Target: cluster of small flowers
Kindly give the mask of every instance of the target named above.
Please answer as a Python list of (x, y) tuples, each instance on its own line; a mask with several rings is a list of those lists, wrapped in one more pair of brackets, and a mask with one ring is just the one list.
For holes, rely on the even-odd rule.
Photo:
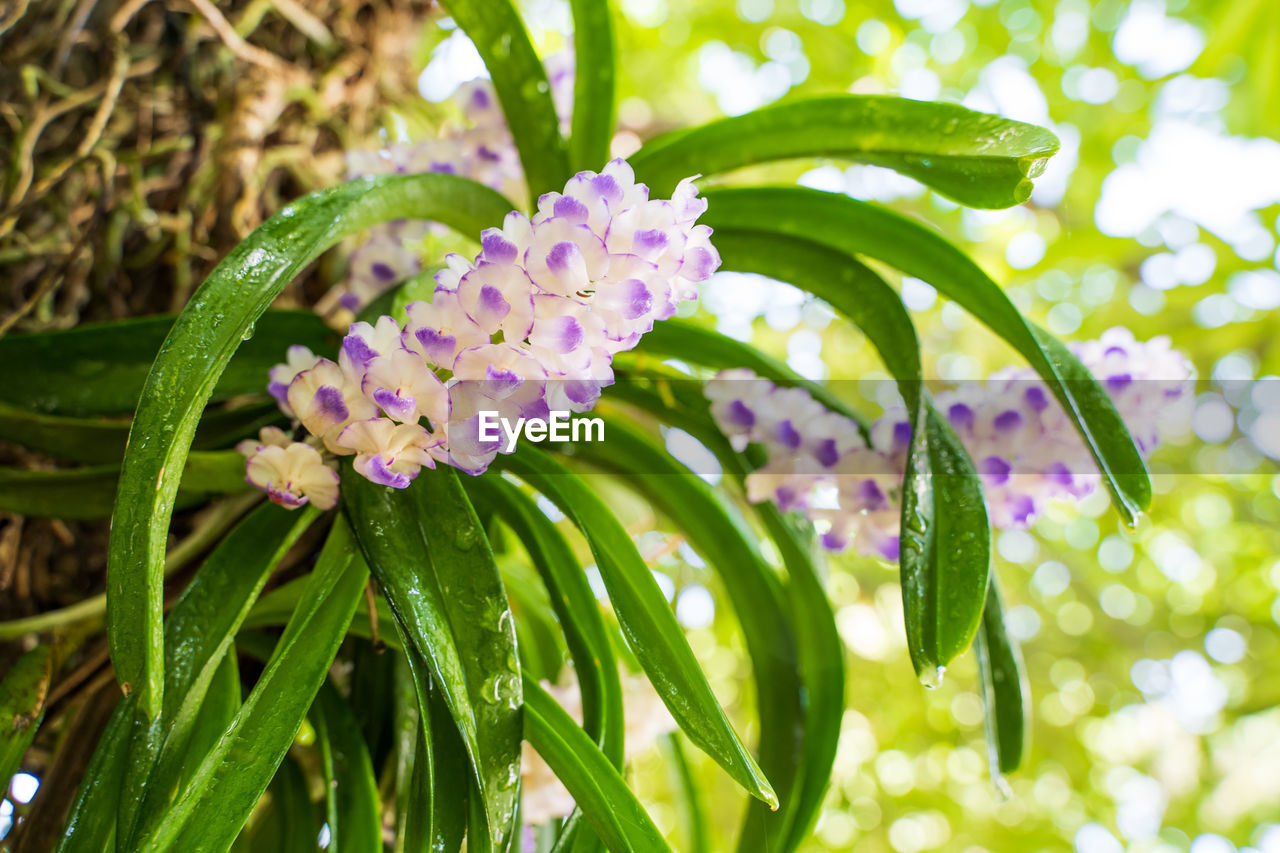
[(767, 450), (768, 462), (747, 476), (748, 499), (754, 503), (772, 499), (783, 512), (798, 511), (824, 527), (823, 542), (828, 549), (839, 551), (856, 541), (859, 551), (895, 561), (898, 556), (898, 497), (910, 428), (883, 419), (871, 433), (871, 445), (866, 442), (856, 422), (825, 407), (802, 388), (777, 386), (746, 369), (725, 370), (704, 387), (715, 421), (739, 452), (749, 444), (760, 444)]
[[(746, 370), (724, 371), (705, 387), (715, 421), (738, 450), (753, 442), (765, 447), (769, 461), (747, 477), (748, 498), (753, 502), (772, 500), (784, 511), (800, 511), (823, 529), (823, 545), (838, 552), (852, 543), (860, 553), (897, 560), (901, 484), (911, 432), (904, 408), (889, 411), (872, 425), (868, 445), (854, 422), (825, 408), (802, 389), (778, 387)], [(976, 465), (983, 484), (992, 525), (1001, 528), (1026, 528), (1049, 500), (1082, 497), (1096, 489), (1101, 478), (1064, 411), (1031, 369), (996, 372), (986, 383), (972, 383), (937, 393), (933, 405), (948, 418)], [(1144, 454), (1157, 445), (1161, 428), (1186, 413), (1191, 373), (1187, 360), (1162, 337), (1138, 343), (1128, 330), (1114, 327), (1097, 340), (1070, 347), (1105, 388)]]
[[(689, 178), (679, 183), (670, 200), (652, 199), (624, 160), (613, 160), (600, 173), (582, 172), (570, 179), (563, 192), (543, 195), (533, 218), (512, 211), (501, 227), (484, 231), (476, 260), (447, 255), (431, 301), (410, 303), (404, 328), (390, 317), (351, 324), (336, 363), (297, 346), (289, 349), (287, 363), (272, 368), (269, 389), (287, 415), (293, 417), (333, 455), (355, 455), (354, 469), (375, 483), (404, 489), (423, 467), (442, 462), (474, 475), (484, 471), (505, 445), (481, 432), (481, 420), (547, 419), (551, 411), (588, 412), (613, 379), (612, 356), (634, 347), (655, 322), (672, 316), (680, 303), (698, 298), (697, 283), (706, 280), (721, 263), (706, 226), (695, 222), (707, 207)], [(267, 488), (299, 498), (305, 494), (301, 478), (283, 478), (283, 468)], [(247, 462), (251, 469), (260, 462), (257, 452)]]
[[(451, 98), (461, 109), (467, 123), (465, 127), (447, 126), (440, 137), (416, 142), (394, 142), (378, 150), (357, 150), (347, 152), (348, 179), (393, 174), (447, 173), (469, 177), (519, 201), (524, 194), (524, 176), (519, 156), (491, 81), (479, 78), (461, 86)], [(349, 272), (338, 302), (353, 313), (397, 283), (421, 271), (420, 247), (430, 227), (427, 222), (403, 220), (370, 228), (367, 238), (350, 255)], [(572, 107), (574, 68), (571, 54), (557, 54), (546, 61), (553, 100), (564, 123)]]
[[(623, 673), (621, 679), (625, 714), (624, 753), (628, 761), (651, 750), (660, 737), (676, 729), (676, 723), (645, 676)], [(546, 823), (551, 820), (568, 816), (576, 803), (544, 760), (525, 742), (522, 747), (522, 813), (525, 823), (533, 825)], [(576, 679), (560, 686), (543, 680), (540, 685), (581, 725), (583, 718), (581, 695)]]
[[(1079, 499), (1095, 491), (1102, 478), (1065, 411), (1029, 367), (998, 371), (984, 384), (970, 383), (936, 395), (935, 404), (946, 416), (973, 459), (982, 478), (992, 524), (1001, 528), (1027, 527), (1048, 500)], [(1158, 445), (1161, 430), (1189, 417), (1191, 366), (1184, 355), (1172, 349), (1168, 338), (1163, 336), (1139, 343), (1128, 329), (1117, 327), (1108, 330), (1097, 340), (1070, 345), (1070, 349), (1105, 389), (1144, 456)]]

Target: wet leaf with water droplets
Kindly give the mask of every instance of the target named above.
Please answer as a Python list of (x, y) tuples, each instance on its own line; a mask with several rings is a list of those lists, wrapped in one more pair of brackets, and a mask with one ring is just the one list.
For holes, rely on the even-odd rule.
[(629, 534), (595, 491), (545, 453), (526, 445), (510, 456), (499, 456), (496, 464), (522, 478), (560, 508), (583, 533), (595, 557), (624, 634), (649, 679), (679, 725), (699, 748), (716, 760), (746, 791), (776, 808), (778, 801), (773, 789), (724, 714), (650, 570), (640, 556)]
[(1027, 717), (1030, 707), (1030, 690), (1020, 652), (1015, 640), (1010, 637), (1005, 627), (1003, 605), (996, 578), (992, 575), (981, 627), (975, 642), (981, 686), (981, 694), (985, 711), (985, 727), (992, 780), (1001, 781), (1002, 774), (1011, 773), (1020, 766), (1027, 749), (1030, 733)]
[(513, 626), (507, 597), (485, 533), (452, 468), (425, 469), (407, 490), (394, 490), (369, 482), (346, 467), (343, 477), (344, 506), (353, 523), (356, 537), (403, 632), (425, 663), (465, 746), (473, 779), (480, 793), (485, 831), (473, 836), (474, 850), (504, 850), (513, 828), (517, 792), (511, 770), (520, 766), (521, 692)]
[(917, 674), (928, 684), (940, 678), (939, 669), (969, 646), (980, 618), (989, 564), (989, 531), (980, 483), (965, 450), (944, 419), (934, 412), (923, 384), (919, 343), (910, 317), (897, 294), (881, 278), (850, 255), (797, 237), (764, 231), (719, 228), (715, 237), (726, 268), (754, 272), (792, 283), (827, 301), (865, 332), (896, 381), (912, 426), (907, 468), (904, 474), (900, 531), (901, 578), (908, 647)]
[(647, 181), (658, 196), (669, 191), (681, 178), (696, 174), (713, 175), (761, 162), (810, 157), (831, 157), (888, 167), (918, 180), (963, 205), (978, 208), (1005, 208), (1025, 201), (1031, 194), (1033, 169), (1058, 150), (1059, 140), (1044, 128), (970, 110), (955, 104), (927, 102), (894, 97), (844, 94), (794, 100), (657, 138), (629, 158), (640, 180)]

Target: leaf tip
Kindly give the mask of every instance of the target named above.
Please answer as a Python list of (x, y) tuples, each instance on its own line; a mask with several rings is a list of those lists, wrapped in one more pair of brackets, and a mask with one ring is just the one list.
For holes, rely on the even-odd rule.
[(927, 689), (935, 689), (941, 686), (945, 675), (946, 667), (941, 664), (931, 668), (926, 666), (918, 675), (920, 681)]

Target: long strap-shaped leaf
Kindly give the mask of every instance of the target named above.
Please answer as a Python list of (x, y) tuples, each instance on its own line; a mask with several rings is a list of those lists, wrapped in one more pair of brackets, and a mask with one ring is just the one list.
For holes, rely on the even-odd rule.
[(69, 814), (63, 836), (57, 849), (58, 853), (103, 853), (110, 850), (116, 824), (116, 816), (123, 778), (128, 759), (132, 721), (136, 713), (136, 697), (129, 697), (122, 700), (113, 713), (101, 735), (83, 775)]
[(353, 559), (355, 547), (344, 519), (336, 519), (297, 610), (289, 621), (263, 673), (230, 726), (200, 764), (190, 783), (134, 849), (158, 853), (171, 850), (220, 851), (228, 849), (283, 759), (332, 662), (363, 591), (369, 573), (361, 561)]
[[(174, 324), (174, 315), (158, 315), (33, 334), (11, 335), (0, 338), (0, 386), (5, 404), (39, 413), (72, 416), (128, 414), (134, 410), (155, 356)], [(340, 339), (315, 313), (292, 310), (269, 310), (255, 323), (255, 337), (243, 342), (216, 382), (210, 401), (216, 401), (243, 394), (264, 392), (263, 372), (281, 360), (282, 345), (300, 344), (319, 352), (335, 348)]]
[(575, 85), (571, 135), (569, 141), (569, 161), (573, 171), (598, 170), (608, 161), (616, 116), (616, 89), (617, 57), (614, 28), (608, 0), (571, 0), (574, 33)]
[(789, 577), (787, 591), (796, 630), (796, 640), (805, 692), (803, 751), (798, 775), (785, 811), (779, 836), (772, 840), (771, 849), (785, 853), (797, 849), (808, 834), (817, 818), (830, 783), (843, 719), (845, 678), (842, 641), (837, 630), (833, 612), (820, 578), (813, 532), (801, 532), (771, 504), (757, 507), (757, 512), (781, 556)]
[[(121, 418), (75, 417), (43, 414), (0, 403), (0, 440), (13, 442), (28, 448), (69, 461), (87, 463), (120, 463), (127, 441), (130, 421)], [(197, 448), (223, 447), (242, 437), (256, 433), (261, 427), (284, 421), (277, 405), (273, 403), (252, 404), (227, 410), (210, 412), (201, 419), (192, 445)], [(114, 488), (108, 498), (108, 505), (114, 494)]]
[(849, 256), (815, 243), (769, 233), (723, 229), (716, 237), (727, 267), (758, 272), (793, 283), (827, 300), (866, 333), (897, 382), (913, 427), (902, 496), (900, 561), (909, 650), (917, 673), (930, 682), (939, 675), (939, 670), (970, 645), (981, 617), (989, 567), (989, 532), (981, 487), (971, 461), (946, 421), (933, 411), (923, 384), (919, 344), (911, 320), (897, 294), (876, 274)]
[(41, 645), (25, 653), (14, 662), (0, 682), (0, 782), (6, 791), (11, 777), (16, 771), (44, 716), (45, 702), (53, 673), (52, 645)]
[(453, 469), (424, 470), (410, 488), (396, 491), (370, 482), (348, 470), (343, 479), (344, 506), (353, 523), (360, 546), (407, 637), (425, 661), (465, 744), (483, 805), (482, 824), (472, 826), (472, 848), (503, 850), (509, 837), (516, 801), (520, 754), (520, 676), (511, 611), (486, 534)]
[(198, 761), (214, 747), (224, 731), (231, 725), (242, 704), (242, 689), (236, 648), (233, 646), (226, 651), (213, 676), (190, 731), (186, 746), (186, 755), (181, 769), (180, 786), (185, 786), (191, 779), (198, 768)]
[(495, 511), (517, 536), (542, 578), (569, 648), (583, 703), (583, 727), (614, 765), (621, 770), (624, 754), (623, 702), (617, 662), (600, 606), (570, 545), (544, 512), (515, 485), (500, 477), (476, 477), (465, 480), (467, 492)]
[[(690, 545), (719, 573), (737, 617), (752, 665), (760, 727), (759, 760), (781, 803), (788, 802), (801, 755), (802, 731), (801, 709), (802, 695), (791, 615), (783, 605), (781, 585), (754, 543), (754, 536), (737, 510), (699, 478), (621, 418), (606, 419), (607, 441), (576, 446), (576, 455), (596, 465), (623, 475), (622, 481), (671, 518), (689, 538)], [(772, 830), (763, 805), (755, 800), (747, 823), (760, 831), (744, 839), (744, 849), (762, 849)], [(774, 820), (783, 816), (774, 811)]]
[(121, 799), (118, 835), (123, 842), (149, 830), (168, 804), (187, 765), (204, 754), (191, 749), (188, 742), (219, 664), (231, 649), (235, 635), (273, 570), (289, 549), (319, 516), (314, 507), (295, 514), (266, 502), (243, 519), (214, 549), (167, 618), (165, 690), (162, 714), (151, 720), (140, 714), (134, 720), (130, 757)]
[(265, 806), (255, 824), (235, 839), (235, 849), (240, 853), (312, 853), (319, 828), (314, 807), (311, 801), (306, 777), (296, 761), (286, 756), (269, 785)]
[(594, 491), (579, 478), (544, 453), (526, 446), (510, 456), (498, 458), (502, 467), (512, 471), (554, 502), (580, 529), (591, 548), (628, 643), (672, 715), (691, 740), (720, 764), (745, 790), (776, 808), (778, 800), (771, 786), (727, 720), (661, 592), (626, 530)]
[[(407, 634), (403, 622), (392, 617), (403, 655), (404, 668), (397, 686), (397, 699), (413, 703), (415, 713), (411, 714), (417, 728), (410, 746), (413, 755), (401, 757), (397, 807), (403, 837), (397, 838), (397, 846), (406, 851), (424, 850), (432, 847), (433, 839), (455, 835), (460, 841), (466, 830), (466, 805), (470, 789), (475, 786), (468, 777), (472, 775), (466, 750), (462, 745), (457, 726), (431, 686), (433, 676), (427, 664)], [(446, 774), (440, 772), (440, 750), (445, 741), (457, 743), (456, 753), (455, 784), (443, 784)], [(434, 849), (454, 851), (457, 845), (438, 843)]]
[[(67, 519), (97, 519), (109, 517), (121, 469), (119, 465), (96, 465), (74, 468), (30, 471), (0, 468), (0, 511), (8, 511), (32, 517), (53, 517)], [(195, 451), (187, 456), (173, 505), (185, 508), (205, 501), (210, 494), (246, 491), (249, 487), (243, 478), (243, 457), (234, 452)]]
[(518, 12), (510, 0), (444, 0), (443, 4), (459, 26), (473, 41), (489, 72), (520, 156), (531, 199), (536, 200), (542, 193), (561, 188), (569, 176), (569, 160), (552, 99), (545, 69), (539, 60)]
[[(170, 772), (152, 769), (158, 753), (169, 742), (171, 758), (177, 756), (184, 783), (196, 768), (186, 760), (199, 758), (209, 750), (200, 730), (215, 729), (218, 736), (227, 727), (214, 722), (222, 718), (211, 705), (222, 704), (234, 689), (235, 706), (239, 707), (239, 684), (223, 685), (221, 695), (211, 703), (205, 695), (235, 666), (230, 641), (240, 623), (243, 606), (252, 602), (270, 570), (316, 515), (311, 510), (297, 515), (266, 504), (247, 516), (223, 539), (171, 610), (167, 623), (174, 643), (170, 647), (168, 714), (149, 724), (137, 712), (135, 696), (122, 702), (109, 721), (84, 775), (60, 851), (100, 850), (117, 822), (117, 802), (122, 806), (129, 824), (142, 805), (143, 794), (153, 794), (159, 802), (167, 799), (173, 784), (158, 781)], [(306, 578), (300, 578), (288, 612), (294, 610)], [(121, 802), (121, 790), (130, 790), (128, 802)]]
[(1027, 724), (1026, 715), (1030, 705), (1030, 693), (1019, 649), (1015, 640), (1008, 635), (1004, 622), (1003, 606), (996, 576), (992, 574), (982, 625), (975, 642), (985, 712), (985, 725), (992, 778), (998, 780), (1002, 774), (1013, 772), (1020, 766), (1028, 746), (1030, 730)]
[[(807, 835), (822, 806), (836, 755), (844, 710), (844, 676), (843, 647), (819, 573), (813, 530), (802, 531), (770, 502), (755, 505), (755, 511), (780, 554), (788, 575), (785, 596), (792, 616), (804, 690), (803, 740), (798, 761), (800, 770), (789, 797), (783, 799), (776, 826), (765, 826), (769, 850), (794, 851)], [(627, 401), (663, 421), (687, 430), (716, 455), (726, 471), (742, 488), (748, 471), (744, 458), (734, 451), (711, 417), (708, 402), (701, 392), (700, 383), (666, 383), (665, 396), (633, 380), (615, 385), (611, 392), (626, 391)], [(747, 835), (760, 829), (750, 813), (739, 846), (748, 849), (763, 839)]]
[(536, 683), (526, 677), (524, 689), (525, 701), (525, 737), (552, 769), (579, 806), (600, 839), (615, 853), (654, 853), (671, 850), (662, 835), (612, 764), (573, 719)]
[(964, 205), (979, 208), (1005, 208), (1025, 201), (1031, 194), (1033, 179), (1060, 146), (1056, 136), (1044, 128), (973, 111), (955, 104), (926, 102), (893, 97), (843, 94), (791, 101), (660, 137), (629, 158), (640, 180), (646, 180), (658, 195), (666, 194), (680, 179), (693, 174), (718, 174), (759, 162), (806, 157), (835, 157), (888, 167), (911, 176)]
[(320, 747), (321, 763), (326, 786), (326, 813), (331, 835), (330, 847), (345, 853), (383, 853), (379, 797), (377, 784), (367, 746), (354, 714), (347, 702), (331, 684), (325, 683), (321, 688), (314, 705), (312, 717)]
[(142, 711), (153, 716), (159, 711), (163, 688), (162, 600), (161, 570), (168, 527), (184, 462), (200, 415), (239, 344), (253, 334), (255, 321), (293, 276), (339, 239), (379, 222), (403, 218), (424, 218), (446, 223), (470, 235), (500, 221), (511, 206), (499, 194), (473, 181), (449, 175), (425, 174), (360, 180), (315, 193), (285, 207), (240, 243), (199, 288), (170, 330), (149, 373), (137, 409), (121, 473), (114, 514), (108, 564), (108, 633), (113, 664), (124, 691), (139, 693)]
[[(464, 480), (468, 493), (499, 515), (521, 542), (542, 579), (571, 655), (582, 702), (583, 728), (615, 767), (623, 769), (625, 732), (623, 698), (616, 657), (599, 604), (570, 545), (555, 524), (517, 486), (500, 477), (477, 477)], [(580, 808), (576, 808), (561, 828), (554, 850), (580, 853), (599, 848), (599, 840), (580, 832), (583, 820)]]
[(1025, 319), (1001, 288), (965, 254), (928, 227), (877, 206), (839, 195), (800, 188), (718, 189), (706, 193), (711, 206), (703, 221), (717, 228), (759, 230), (761, 222), (769, 222), (768, 230), (819, 243), (846, 252), (875, 258), (933, 285), (943, 295), (955, 301), (1008, 342), (1029, 362), (1064, 408), (1097, 463), (1122, 519), (1131, 526), (1151, 501), (1151, 487), (1145, 463), (1106, 392), (1067, 349)]

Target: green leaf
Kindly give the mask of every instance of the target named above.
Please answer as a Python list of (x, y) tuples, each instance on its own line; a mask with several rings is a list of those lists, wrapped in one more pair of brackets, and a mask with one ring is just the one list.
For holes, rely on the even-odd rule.
[[(284, 583), (261, 595), (241, 626), (242, 630), (257, 629), (284, 625), (292, 613), (305, 589), (308, 579), (304, 576)], [(384, 598), (376, 600), (376, 611), (381, 629), (379, 640), (391, 649), (403, 650), (399, 636), (392, 631), (385, 630), (385, 626), (394, 624), (394, 615)], [(366, 601), (362, 600), (359, 604), (353, 621), (348, 630), (348, 634), (370, 641), (372, 637)]]
[[(393, 680), (389, 690), (394, 718), (394, 790), (396, 836), (392, 853), (425, 849), (430, 843), (430, 822), (432, 805), (430, 755), (424, 740), (422, 713), (419, 708), (418, 688), (405, 654), (386, 655), (393, 660)], [(403, 632), (398, 623), (394, 623), (397, 636)], [(413, 846), (407, 844), (410, 831), (413, 835)], [(420, 775), (423, 781), (419, 785), (416, 780)]]
[(559, 130), (559, 121), (551, 97), (548, 79), (517, 10), (510, 0), (485, 0), (481, 3), (464, 0), (443, 0), (444, 7), (475, 45), (489, 72), (520, 156), (531, 199), (536, 200), (542, 193), (561, 189), (570, 174), (568, 155)]
[(875, 273), (846, 254), (812, 242), (767, 232), (721, 229), (716, 237), (726, 268), (756, 272), (790, 282), (829, 302), (867, 335), (897, 383), (913, 430), (903, 482), (900, 560), (908, 644), (915, 672), (930, 682), (971, 643), (981, 617), (989, 568), (989, 532), (981, 485), (970, 459), (947, 422), (934, 412), (924, 388), (919, 345), (912, 322), (898, 295)]
[(362, 562), (354, 559), (354, 545), (343, 519), (336, 519), (298, 608), (290, 620), (260, 678), (230, 726), (201, 763), (192, 780), (136, 847), (141, 851), (192, 850), (225, 850), (230, 846), (285, 755), (330, 666), (363, 591), (369, 573)]
[[(316, 519), (320, 513), (310, 506), (297, 513), (265, 502), (243, 519), (216, 546), (175, 605), (166, 621), (165, 696), (161, 714), (151, 720), (140, 714), (134, 718), (129, 763), (123, 783), (118, 833), (122, 840), (132, 840), (148, 832), (170, 804), (184, 777), (188, 779), (208, 751), (191, 742), (202, 715), (209, 714), (207, 695), (225, 657), (234, 652), (233, 640), (251, 607), (277, 565)], [(238, 678), (234, 685), (236, 711), (241, 706)], [(229, 718), (215, 728), (217, 736), (227, 729)]]
[(190, 730), (182, 763), (179, 787), (184, 787), (191, 779), (203, 758), (213, 747), (221, 735), (231, 724), (242, 704), (242, 693), (236, 652), (233, 645), (225, 653), (213, 676)]
[(900, 557), (902, 591), (909, 649), (916, 672), (927, 685), (935, 687), (946, 665), (970, 646), (978, 628), (989, 570), (990, 535), (981, 486), (972, 462), (945, 420), (930, 409), (915, 429), (925, 431), (928, 440), (923, 448), (913, 441), (905, 472)]
[[(756, 547), (754, 535), (734, 506), (622, 418), (606, 419), (607, 441), (575, 445), (575, 456), (622, 475), (621, 480), (679, 526), (696, 552), (719, 574), (739, 622), (752, 667), (760, 725), (759, 762), (780, 802), (787, 802), (799, 765), (801, 738), (801, 684), (790, 614), (783, 605), (781, 584)], [(753, 807), (747, 821), (763, 831), (751, 840), (756, 843), (771, 835), (773, 819), (767, 818), (763, 805)]]
[(666, 196), (679, 180), (694, 174), (719, 174), (756, 163), (797, 158), (831, 157), (888, 167), (921, 181), (957, 202), (974, 208), (1005, 208), (1024, 202), (1031, 194), (1032, 182), (1059, 147), (1058, 138), (1044, 128), (973, 111), (955, 104), (926, 102), (893, 97), (845, 94), (790, 101), (659, 137), (629, 158), (640, 180), (647, 181), (657, 196)]
[(1151, 488), (1145, 463), (1105, 391), (1065, 348), (1048, 343), (1053, 339), (1027, 322), (1000, 287), (965, 254), (929, 228), (887, 210), (840, 195), (799, 188), (717, 189), (706, 194), (711, 207), (702, 220), (715, 228), (771, 231), (819, 243), (846, 253), (865, 254), (930, 283), (943, 295), (957, 302), (1016, 349), (1028, 361), (1062, 405), (1096, 461), (1122, 519), (1131, 526), (1151, 501)]
[(615, 853), (652, 853), (670, 850), (662, 835), (612, 764), (572, 718), (535, 682), (526, 677), (524, 686), (525, 706), (525, 737), (551, 768), (569, 792), (600, 839)]
[(689, 844), (688, 849), (689, 853), (708, 853), (712, 850), (710, 836), (710, 822), (707, 814), (704, 794), (699, 786), (678, 734), (672, 733), (665, 737), (666, 750), (669, 755), (671, 766), (681, 794), (680, 800), (682, 823), (687, 830)]
[[(76, 417), (42, 414), (0, 403), (0, 440), (7, 441), (65, 460), (84, 463), (119, 463), (124, 453), (131, 421), (123, 418)], [(228, 410), (208, 412), (201, 420), (195, 436), (193, 448), (213, 448), (223, 446), (243, 437), (254, 434), (263, 426), (283, 422), (284, 418), (273, 401), (270, 405), (254, 404)]]
[(557, 505), (578, 527), (591, 547), (626, 639), (665, 704), (692, 742), (716, 760), (745, 790), (774, 807), (778, 801), (773, 789), (727, 720), (661, 592), (626, 530), (594, 491), (580, 479), (539, 450), (526, 446), (511, 456), (498, 458), (498, 464), (520, 477)]
[[(396, 687), (401, 700), (413, 706), (412, 718), (415, 726), (410, 740), (406, 736), (404, 745), (413, 752), (402, 760), (398, 790), (404, 798), (397, 800), (397, 824), (401, 831), (396, 844), (406, 851), (425, 850), (432, 846), (433, 832), (437, 829), (436, 820), (443, 802), (448, 800), (455, 815), (444, 818), (458, 827), (459, 836), (465, 832), (465, 801), (470, 784), (465, 783), (438, 790), (436, 778), (431, 674), (426, 663), (412, 643), (399, 619), (392, 619), (403, 653), (404, 670)], [(439, 721), (443, 729), (456, 729), (446, 713)], [(470, 771), (464, 758), (458, 779), (466, 778)], [(454, 788), (461, 789), (461, 794), (454, 792)]]
[(535, 570), (527, 562), (505, 553), (497, 559), (503, 583), (512, 605), (519, 654), (522, 670), (528, 672), (536, 680), (557, 680), (566, 657), (566, 646), (548, 595)]
[(330, 848), (348, 853), (383, 853), (380, 802), (372, 764), (361, 729), (349, 705), (331, 684), (325, 683), (321, 687), (313, 708), (312, 720), (316, 731), (326, 788), (326, 816), (331, 835)]
[[(173, 315), (161, 315), (81, 326), (66, 330), (0, 337), (0, 387), (5, 388), (5, 403), (21, 410), (72, 417), (133, 413), (154, 359), (175, 322)], [(283, 359), (287, 345), (302, 344), (318, 352), (335, 349), (341, 338), (312, 312), (269, 309), (256, 321), (254, 337), (242, 343), (217, 381), (209, 400), (215, 402), (243, 394), (266, 393), (266, 370)]]
[(799, 773), (790, 798), (783, 805), (782, 828), (771, 849), (781, 851), (795, 850), (808, 835), (819, 814), (829, 785), (837, 751), (844, 711), (845, 672), (842, 641), (819, 574), (820, 556), (816, 554), (815, 539), (812, 530), (800, 531), (771, 504), (761, 504), (755, 509), (781, 556), (788, 573), (787, 598), (795, 631), (805, 697), (803, 725), (804, 734)]
[[(469, 794), (474, 795), (475, 786), (467, 780), (469, 775), (468, 756), (456, 726), (452, 724), (440, 690), (433, 690), (431, 696), (429, 719), (431, 723), (430, 737), (431, 765), (435, 771), (437, 781), (430, 791), (432, 843), (432, 850), (456, 853), (460, 849), (467, 826), (465, 805)], [(480, 845), (480, 839), (468, 842)], [(474, 827), (473, 832), (481, 831), (479, 827)]]
[(609, 0), (571, 0), (575, 60), (574, 95), (571, 135), (569, 142), (569, 161), (572, 171), (590, 170), (599, 171), (609, 158), (616, 116), (616, 85), (617, 63), (616, 42)]
[(315, 853), (319, 827), (316, 821), (316, 811), (309, 795), (306, 777), (296, 761), (286, 757), (278, 769), (267, 790), (266, 801), (253, 825), (236, 840), (236, 849), (251, 853)]
[(999, 780), (1001, 775), (1013, 772), (1021, 765), (1029, 744), (1030, 730), (1026, 717), (1030, 704), (1030, 690), (1017, 642), (1008, 635), (1004, 621), (1003, 607), (997, 581), (993, 574), (988, 592), (981, 629), (975, 642), (985, 715), (985, 725), (992, 778)]
[(541, 577), (566, 638), (583, 702), (584, 728), (614, 765), (621, 770), (624, 754), (623, 700), (616, 657), (599, 604), (587, 580), (583, 567), (559, 529), (533, 501), (512, 483), (500, 477), (475, 477), (463, 481), (468, 493), (498, 514), (520, 541)]
[[(413, 742), (414, 761), (408, 768), (407, 785), (396, 795), (402, 830), (397, 838), (398, 849), (406, 851), (432, 850), (434, 818), (437, 807), (436, 789), (434, 785), (431, 746), (428, 732), (420, 730)], [(452, 803), (458, 814), (459, 837), (465, 836), (465, 816), (460, 803)], [(464, 800), (470, 785), (456, 785), (460, 789)], [(467, 771), (465, 760), (460, 769), (465, 779)], [(439, 799), (444, 799), (451, 794), (441, 791)]]
[[(467, 477), (463, 483), (474, 500), (495, 512), (515, 534), (538, 571), (566, 639), (582, 701), (584, 730), (617, 769), (623, 769), (625, 728), (623, 700), (618, 664), (602, 612), (581, 565), (563, 534), (531, 498), (503, 477)], [(599, 840), (589, 833), (581, 836), (582, 811), (576, 807), (562, 827), (553, 850), (580, 853), (599, 848)]]
[(45, 702), (53, 673), (52, 646), (41, 645), (25, 653), (11, 666), (0, 683), (0, 784), (0, 790), (8, 791), (8, 782), (17, 770), (44, 716)]
[[(474, 787), (468, 754), (439, 690), (432, 689), (429, 667), (407, 637), (401, 624), (392, 620), (405, 653), (398, 660), (395, 694), (404, 711), (399, 722), (401, 752), (397, 765), (397, 850), (410, 851), (428, 850), (453, 853), (459, 850), (467, 829), (469, 798)], [(477, 821), (483, 825), (484, 817), (480, 814)]]
[(132, 721), (136, 713), (136, 697), (127, 697), (117, 706), (99, 739), (76, 794), (57, 853), (102, 853), (112, 849), (118, 803), (128, 759)]
[[(364, 179), (315, 193), (286, 206), (239, 244), (196, 291), (163, 342), (142, 391), (121, 472), (108, 558), (108, 636), (113, 663), (119, 682), (139, 694), (142, 711), (153, 716), (159, 710), (163, 686), (161, 571), (168, 528), (181, 473), (199, 416), (237, 348), (254, 333), (254, 325), (277, 294), (303, 268), (340, 239), (375, 224), (392, 219), (415, 218), (439, 221), (471, 234), (500, 221), (511, 206), (499, 194), (475, 182), (452, 175), (422, 174)], [(293, 341), (272, 339), (279, 346)]]
[[(800, 771), (789, 797), (784, 798), (777, 828), (768, 827), (771, 850), (792, 851), (805, 839), (821, 808), (835, 759), (844, 712), (844, 676), (843, 645), (820, 576), (820, 559), (812, 529), (800, 530), (792, 518), (784, 517), (774, 504), (764, 501), (753, 508), (777, 548), (790, 579), (784, 592), (793, 623), (804, 694), (803, 738), (799, 763)], [(670, 383), (666, 388), (668, 399), (634, 377), (612, 389), (628, 391), (628, 401), (665, 422), (686, 430), (713, 452), (741, 489), (748, 471), (744, 458), (734, 451), (713, 420), (700, 382)], [(744, 826), (743, 847), (760, 842), (756, 826)]]
[(0, 440), (12, 442), (33, 450), (76, 462), (118, 462), (123, 454), (129, 423), (128, 419), (74, 418), (36, 413), (0, 402)]
[[(387, 621), (379, 623), (378, 644), (365, 640), (350, 641), (352, 670), (347, 700), (366, 745), (375, 775), (379, 774), (394, 750), (398, 707), (386, 700), (395, 688), (396, 674), (401, 656), (389, 651), (390, 647), (381, 636), (383, 629), (394, 634), (393, 621), (388, 612)], [(369, 625), (367, 605), (368, 599), (381, 600), (376, 596), (366, 595), (366, 606), (358, 608), (351, 627), (361, 621)], [(356, 633), (349, 628), (349, 635)]]
[(482, 799), (485, 830), (474, 825), (471, 839), (475, 849), (505, 849), (515, 810), (520, 753), (520, 681), (512, 614), (484, 531), (453, 469), (424, 470), (410, 488), (400, 491), (376, 485), (347, 469), (343, 478), (344, 504), (363, 552), (401, 627), (430, 670), (433, 686), (439, 689), (465, 745)]
[[(99, 519), (111, 516), (120, 473), (118, 464), (64, 469), (30, 471), (0, 468), (0, 510), (32, 517), (52, 517), (66, 519)], [(246, 491), (249, 487), (244, 480), (244, 457), (234, 451), (197, 451), (189, 454), (175, 501), (176, 508), (187, 508), (205, 502), (210, 494)]]

